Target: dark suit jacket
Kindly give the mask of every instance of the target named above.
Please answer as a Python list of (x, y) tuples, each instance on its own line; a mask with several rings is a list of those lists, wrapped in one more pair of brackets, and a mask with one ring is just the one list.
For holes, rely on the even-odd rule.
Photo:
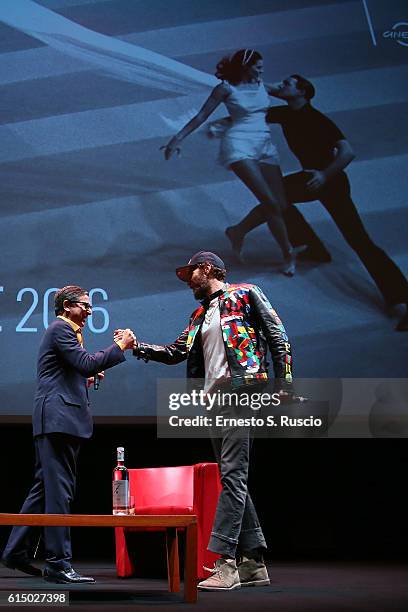
[(106, 349), (92, 354), (82, 348), (72, 327), (65, 321), (57, 319), (48, 327), (40, 344), (37, 369), (37, 389), (34, 402), (33, 425), (33, 435), (60, 432), (83, 438), (89, 438), (92, 434), (93, 425), (89, 402), (87, 384), (87, 377), (92, 376), (96, 373), (109, 368), (125, 360), (124, 353), (115, 342)]

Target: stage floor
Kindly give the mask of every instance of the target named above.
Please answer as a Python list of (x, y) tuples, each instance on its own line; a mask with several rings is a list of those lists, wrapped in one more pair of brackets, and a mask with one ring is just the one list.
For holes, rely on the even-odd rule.
[[(198, 604), (184, 604), (181, 594), (167, 593), (167, 582), (163, 579), (117, 579), (114, 566), (108, 562), (76, 563), (75, 568), (84, 574), (95, 576), (96, 584), (85, 586), (53, 585), (2, 567), (0, 571), (0, 595), (2, 604), (10, 592), (37, 592), (44, 593), (69, 591), (71, 605), (78, 611), (99, 607), (106, 611), (130, 606), (139, 610), (159, 611), (168, 610), (172, 611), (184, 609), (188, 606), (200, 610), (223, 611), (241, 608), (252, 612), (272, 610), (278, 612), (305, 611), (340, 612), (344, 611), (363, 612), (405, 612), (408, 608), (408, 566), (401, 563), (341, 562), (318, 562), (267, 563), (272, 582), (269, 587), (253, 588), (244, 588), (225, 593), (199, 593)], [(40, 609), (33, 606), (25, 606), (25, 610)], [(6, 604), (12, 609), (13, 604)]]

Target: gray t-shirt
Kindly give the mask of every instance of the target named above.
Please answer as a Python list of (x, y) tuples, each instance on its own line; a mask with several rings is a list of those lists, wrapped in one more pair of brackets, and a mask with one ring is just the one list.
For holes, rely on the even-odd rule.
[(210, 391), (215, 384), (225, 381), (231, 377), (226, 355), (224, 343), (222, 335), (219, 303), (218, 296), (210, 302), (201, 330), (202, 342), (205, 370), (205, 379), (204, 392)]

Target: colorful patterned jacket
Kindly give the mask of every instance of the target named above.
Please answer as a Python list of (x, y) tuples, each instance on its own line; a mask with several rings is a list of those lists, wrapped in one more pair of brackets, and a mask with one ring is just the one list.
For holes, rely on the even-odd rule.
[[(292, 361), (290, 344), (284, 327), (277, 314), (264, 294), (257, 285), (243, 284), (227, 284), (225, 288), (210, 296), (210, 300), (218, 295), (222, 334), (233, 387), (239, 387), (246, 384), (265, 383), (268, 379), (268, 364), (266, 358), (268, 346), (271, 354), (275, 377), (280, 388), (291, 390), (292, 379)], [(164, 345), (155, 345), (138, 342), (138, 346), (133, 352), (136, 357), (147, 361), (151, 360), (167, 364), (176, 364), (187, 359), (187, 378), (205, 378), (204, 360), (200, 332), (205, 314), (205, 308), (202, 304), (192, 314), (188, 326), (172, 344)]]

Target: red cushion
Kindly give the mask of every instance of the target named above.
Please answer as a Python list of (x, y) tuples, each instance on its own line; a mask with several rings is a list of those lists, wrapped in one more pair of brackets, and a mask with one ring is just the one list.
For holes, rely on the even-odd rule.
[[(144, 508), (155, 508), (157, 514), (170, 514), (169, 508), (180, 509), (184, 510), (173, 510), (174, 513), (185, 513), (185, 509), (193, 506), (193, 492), (194, 466), (179, 466), (175, 467), (129, 469), (130, 487), (130, 495), (134, 497), (134, 502), (137, 514), (144, 514)], [(151, 510), (145, 513), (155, 513)], [(186, 513), (191, 513), (191, 510)]]

